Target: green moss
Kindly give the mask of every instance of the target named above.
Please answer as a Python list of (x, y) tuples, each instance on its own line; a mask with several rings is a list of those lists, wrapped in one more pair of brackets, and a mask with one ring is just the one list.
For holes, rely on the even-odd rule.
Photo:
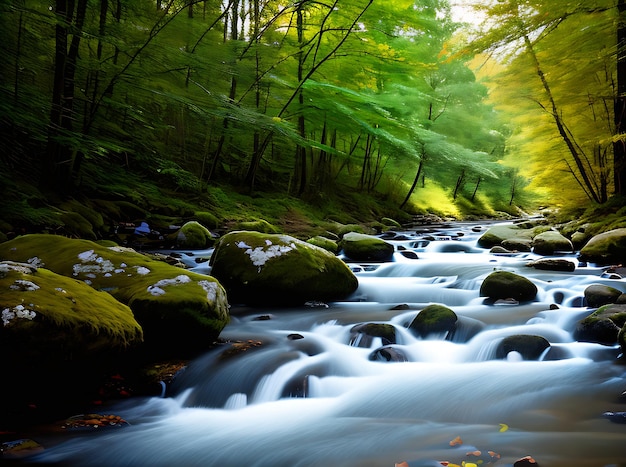
[(195, 220), (201, 224), (208, 229), (213, 229), (218, 228), (220, 224), (220, 220), (213, 214), (209, 212), (203, 211), (196, 211), (193, 216), (194, 216)]
[(532, 229), (523, 229), (516, 225), (497, 225), (489, 228), (478, 240), (478, 245), (483, 248), (490, 248), (501, 244), (505, 240), (516, 238), (523, 238), (532, 239), (534, 234)]
[(263, 219), (253, 221), (246, 221), (237, 223), (236, 228), (238, 230), (254, 231), (264, 233), (278, 233), (280, 232), (278, 228), (267, 221)]
[(203, 249), (213, 245), (215, 241), (210, 232), (207, 228), (198, 222), (194, 221), (186, 222), (178, 231), (170, 236), (178, 248), (199, 249)]
[(129, 307), (116, 300), (108, 293), (95, 291), (83, 282), (56, 274), (46, 269), (40, 268), (29, 274), (7, 268), (4, 262), (6, 272), (0, 276), (0, 309), (10, 312), (20, 305), (33, 314), (33, 319), (17, 318), (11, 319), (5, 326), (25, 333), (38, 332), (37, 329), (47, 329), (50, 333), (48, 322), (66, 330), (74, 344), (82, 343), (76, 348), (81, 348), (86, 344), (90, 347), (108, 347), (112, 345), (124, 346), (142, 340), (142, 330)]
[(337, 242), (322, 236), (316, 236), (306, 241), (311, 244), (324, 249), (334, 254), (338, 253), (338, 246)]

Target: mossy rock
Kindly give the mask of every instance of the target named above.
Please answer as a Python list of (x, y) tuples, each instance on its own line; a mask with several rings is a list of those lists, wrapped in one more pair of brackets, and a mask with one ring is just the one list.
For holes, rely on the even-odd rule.
[(108, 292), (116, 299), (130, 307), (144, 330), (145, 344), (155, 351), (180, 354), (199, 351), (211, 345), (229, 320), (228, 304), (224, 290), (214, 277), (186, 271), (161, 261), (157, 261), (128, 248), (116, 247), (106, 248), (94, 242), (42, 234), (34, 234), (18, 237), (0, 245), (0, 257), (14, 261), (25, 262), (49, 269), (59, 274), (81, 280), (95, 289)]
[[(489, 228), (477, 241), (478, 246), (485, 248), (490, 248), (494, 246), (501, 245), (503, 241), (515, 238), (520, 238), (532, 240), (533, 234), (533, 229), (525, 229), (515, 225), (497, 225)], [(507, 248), (511, 249), (504, 245)]]
[(580, 251), (580, 260), (604, 265), (615, 264), (620, 264), (626, 262), (626, 228), (619, 228), (593, 236)]
[[(46, 269), (36, 267), (26, 263), (3, 261), (0, 265), (0, 307), (2, 311), (3, 325), (0, 329), (0, 341), (4, 347), (9, 341), (16, 345), (23, 347), (22, 352), (28, 352), (35, 358), (44, 358), (47, 352), (54, 349), (58, 358), (70, 358), (72, 354), (77, 352), (86, 353), (107, 350), (117, 347), (125, 347), (143, 341), (142, 330), (129, 307), (121, 303), (106, 292), (99, 292), (81, 281), (60, 275)], [(30, 346), (24, 346), (23, 342), (29, 342)]]
[(458, 318), (455, 312), (446, 306), (437, 304), (431, 304), (421, 310), (409, 325), (410, 330), (420, 337), (425, 338), (433, 334), (446, 334), (448, 337), (452, 335), (456, 329), (456, 325)]
[(591, 342), (606, 345), (615, 345), (618, 341), (621, 330), (626, 324), (626, 305), (620, 304), (609, 304), (601, 307), (587, 317), (577, 323), (573, 336), (577, 341), (584, 342)]
[(480, 296), (484, 296), (494, 300), (511, 298), (521, 302), (533, 300), (536, 296), (538, 289), (530, 280), (522, 276), (506, 271), (495, 271), (487, 276), (481, 285), (480, 290)]
[(507, 239), (503, 240), (500, 245), (505, 248), (511, 251), (526, 252), (530, 252), (532, 248), (532, 238), (515, 237)]
[(210, 231), (203, 225), (196, 221), (188, 221), (176, 233), (171, 234), (170, 238), (176, 248), (185, 249), (205, 249), (214, 245), (215, 240)]
[(576, 270), (576, 265), (574, 262), (564, 259), (560, 259), (543, 258), (527, 263), (526, 266), (541, 270), (546, 270), (566, 272), (572, 272)]
[(383, 217), (381, 220), (381, 224), (385, 227), (387, 228), (400, 229), (402, 228), (401, 224), (395, 220), (387, 217)]
[(390, 261), (395, 250), (393, 245), (377, 237), (353, 232), (351, 232), (344, 235), (339, 245), (345, 255), (349, 260), (356, 261), (381, 262)]
[(397, 343), (396, 342), (396, 329), (392, 324), (384, 323), (361, 323), (352, 327), (350, 331), (350, 345), (354, 346), (370, 348), (374, 338), (380, 338), (383, 346)]
[(263, 233), (274, 234), (279, 233), (280, 229), (265, 220), (261, 219), (262, 220), (249, 221), (245, 221), (237, 223), (236, 228), (237, 230), (252, 231)]
[(589, 307), (596, 308), (609, 304), (616, 303), (622, 294), (622, 292), (616, 288), (600, 284), (591, 284), (585, 289), (584, 294), (585, 299)]
[(355, 291), (358, 286), (358, 280), (346, 264), (329, 251), (286, 235), (266, 234), (257, 232), (235, 231), (224, 235), (219, 241), (211, 258), (212, 273), (226, 289), (231, 302), (253, 305), (277, 305), (302, 304), (308, 301), (327, 301), (343, 299)]
[(337, 242), (331, 239), (321, 236), (314, 236), (306, 241), (311, 244), (324, 249), (336, 255), (339, 249)]
[(496, 349), (496, 358), (501, 359), (507, 358), (507, 355), (511, 352), (518, 352), (524, 360), (538, 360), (545, 351), (550, 347), (550, 343), (544, 337), (535, 335), (513, 335), (504, 338), (498, 345)]
[(220, 221), (217, 216), (209, 212), (203, 211), (196, 211), (194, 214), (194, 219), (208, 229), (215, 229), (219, 227)]
[(335, 231), (336, 234), (341, 238), (347, 234), (352, 232), (358, 233), (365, 234), (366, 230), (364, 226), (357, 224), (348, 224), (344, 225), (338, 225)]
[(553, 230), (549, 230), (538, 234), (533, 239), (532, 245), (534, 253), (541, 255), (552, 255), (558, 252), (566, 252), (568, 253), (573, 251), (573, 246), (571, 241), (558, 232)]

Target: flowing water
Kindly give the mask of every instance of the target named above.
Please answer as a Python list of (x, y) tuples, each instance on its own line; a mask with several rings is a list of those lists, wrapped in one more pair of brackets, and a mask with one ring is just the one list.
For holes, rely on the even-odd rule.
[[(397, 246), (394, 261), (382, 264), (350, 264), (359, 279), (359, 289), (347, 300), (322, 306), (285, 309), (256, 309), (234, 306), (232, 320), (221, 336), (234, 344), (224, 345), (196, 359), (175, 380), (163, 398), (132, 399), (110, 409), (131, 423), (129, 427), (76, 437), (47, 450), (37, 461), (71, 465), (144, 466), (294, 466), (391, 467), (405, 460), (412, 467), (469, 462), (507, 466), (530, 454), (541, 466), (590, 466), (626, 465), (626, 424), (613, 423), (603, 416), (604, 411), (626, 411), (620, 394), (626, 390), (626, 367), (616, 363), (620, 347), (575, 342), (571, 336), (577, 321), (590, 313), (582, 297), (588, 285), (602, 282), (626, 292), (626, 280), (605, 278), (601, 268), (579, 265), (574, 273), (541, 271), (525, 266), (537, 256), (530, 253), (497, 256), (475, 245), (480, 233), (474, 224), (457, 224), (429, 233), (408, 231), (403, 240), (389, 240)], [(479, 294), (480, 282), (493, 270), (517, 272), (532, 280), (540, 290), (535, 301), (521, 304), (488, 304)], [(459, 315), (459, 329), (453, 334), (418, 338), (406, 328), (419, 311), (430, 303), (446, 304)], [(525, 361), (513, 352), (504, 359), (495, 358), (497, 345), (504, 337), (516, 334), (543, 335), (552, 345), (538, 361)], [(358, 323), (388, 323), (396, 327), (396, 340), (391, 349), (400, 361), (386, 361), (377, 350), (389, 343), (377, 337), (355, 336), (350, 330)], [(562, 256), (578, 264), (575, 255)], [(480, 458), (466, 453), (481, 450)], [(463, 444), (450, 445), (458, 436)]]

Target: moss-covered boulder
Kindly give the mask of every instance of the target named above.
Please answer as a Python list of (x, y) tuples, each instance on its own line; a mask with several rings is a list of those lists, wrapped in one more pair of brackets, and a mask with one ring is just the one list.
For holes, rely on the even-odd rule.
[(22, 263), (3, 261), (0, 265), (0, 353), (2, 357), (2, 382), (0, 386), (0, 421), (15, 426), (67, 410), (75, 410), (75, 405), (93, 400), (104, 375), (117, 359), (141, 345), (142, 330), (129, 307), (116, 300), (108, 293), (96, 291), (82, 281), (66, 277), (45, 269)]
[(622, 294), (622, 292), (616, 288), (601, 284), (592, 284), (587, 287), (584, 292), (584, 296), (588, 306), (594, 308), (596, 308), (608, 304), (616, 303)]
[(365, 234), (351, 232), (344, 235), (339, 245), (348, 260), (356, 261), (379, 262), (391, 261), (395, 249), (393, 245), (377, 237)]
[(336, 255), (339, 249), (338, 245), (336, 241), (322, 236), (316, 236), (307, 240), (307, 243), (317, 246), (326, 250)]
[[(503, 241), (516, 238), (532, 240), (533, 234), (533, 230), (523, 228), (517, 225), (497, 225), (489, 228), (478, 240), (477, 245), (483, 248), (490, 248), (494, 246), (501, 245)], [(511, 249), (504, 244), (505, 248)]]
[(210, 231), (202, 224), (196, 221), (188, 221), (179, 230), (171, 235), (171, 239), (175, 248), (188, 249), (204, 249), (213, 246), (215, 242), (215, 240)]
[(133, 250), (120, 247), (104, 247), (91, 241), (71, 239), (54, 235), (34, 234), (18, 237), (0, 245), (0, 258), (28, 263), (48, 269), (62, 275), (82, 280), (96, 290), (106, 291), (119, 301), (129, 306), (143, 329), (145, 343), (152, 351), (170, 355), (200, 351), (211, 345), (229, 320), (228, 303), (224, 289), (215, 278), (185, 270), (150, 258)]
[(108, 293), (95, 291), (84, 282), (57, 274), (51, 271), (25, 263), (2, 261), (0, 265), (0, 308), (2, 315), (2, 326), (0, 330), (0, 345), (8, 349), (18, 346), (22, 347), (21, 356), (25, 352), (37, 358), (43, 358), (53, 349), (59, 358), (68, 358), (75, 352), (86, 353), (107, 350), (117, 347), (124, 347), (143, 341), (142, 330), (129, 307), (119, 302)]
[(420, 337), (425, 338), (433, 334), (444, 334), (448, 337), (452, 335), (456, 329), (458, 318), (454, 311), (445, 306), (437, 304), (431, 304), (421, 310), (409, 325), (409, 329), (415, 334)]
[(566, 252), (568, 253), (573, 251), (573, 246), (571, 241), (555, 230), (550, 230), (540, 233), (533, 238), (533, 250), (536, 254), (549, 256), (559, 252)]
[(356, 290), (359, 281), (346, 264), (329, 251), (286, 235), (268, 234), (257, 232), (235, 231), (224, 235), (219, 241), (211, 258), (212, 273), (227, 290), (231, 303), (245, 303), (251, 305), (277, 305), (300, 304), (310, 301), (330, 301), (344, 298)]
[(350, 331), (350, 345), (353, 346), (370, 348), (374, 338), (380, 338), (383, 346), (396, 343), (396, 329), (392, 324), (384, 323), (361, 323), (352, 327)]
[(480, 290), (480, 295), (494, 300), (511, 298), (520, 302), (533, 300), (536, 296), (538, 290), (535, 284), (525, 277), (506, 271), (495, 271), (487, 276), (481, 285)]
[(580, 251), (580, 260), (604, 265), (613, 264), (623, 264), (626, 260), (626, 228), (619, 228), (593, 236)]
[(615, 345), (618, 341), (618, 337), (622, 328), (626, 325), (626, 305), (610, 304), (601, 307), (587, 317), (577, 323), (573, 336), (577, 341), (586, 342), (592, 342), (607, 345)]
[(385, 228), (390, 229), (401, 229), (402, 227), (400, 223), (395, 220), (391, 218), (385, 217), (381, 218), (381, 223)]
[(501, 359), (507, 358), (508, 354), (511, 352), (518, 352), (524, 360), (538, 360), (545, 350), (550, 347), (550, 343), (544, 337), (535, 335), (525, 335), (514, 335), (506, 337), (499, 343), (496, 349), (496, 358)]

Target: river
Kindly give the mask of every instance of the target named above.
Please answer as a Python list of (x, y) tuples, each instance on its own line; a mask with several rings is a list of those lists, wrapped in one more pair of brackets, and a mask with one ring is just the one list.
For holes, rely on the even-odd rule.
[[(131, 423), (128, 427), (95, 433), (73, 435), (36, 458), (37, 462), (63, 465), (156, 466), (392, 467), (405, 461), (411, 467), (440, 466), (442, 461), (509, 466), (524, 456), (532, 456), (541, 467), (596, 467), (626, 464), (626, 424), (611, 423), (602, 413), (626, 410), (621, 394), (626, 390), (626, 367), (616, 363), (620, 348), (573, 341), (572, 334), (577, 321), (590, 313), (582, 297), (589, 284), (603, 283), (626, 292), (626, 280), (603, 277), (603, 269), (580, 264), (573, 273), (542, 271), (525, 266), (538, 256), (531, 253), (495, 255), (475, 244), (485, 228), (474, 222), (435, 227), (431, 232), (408, 230), (402, 240), (388, 240), (397, 247), (393, 262), (378, 264), (350, 264), (360, 281), (357, 291), (346, 300), (322, 306), (281, 309), (232, 308), (232, 321), (220, 335), (224, 340), (242, 343), (222, 346), (194, 360), (167, 390), (166, 397), (134, 398), (107, 409)], [(539, 292), (533, 303), (488, 305), (478, 291), (482, 280), (495, 269), (523, 274), (537, 285)], [(442, 335), (417, 338), (406, 327), (422, 308), (431, 303), (446, 304), (459, 316), (460, 327), (453, 337)], [(525, 361), (515, 354), (497, 360), (494, 349), (504, 337), (516, 334), (542, 335), (552, 345), (538, 361)], [(387, 361), (374, 352), (384, 344), (380, 338), (356, 338), (350, 330), (358, 323), (388, 323), (396, 327), (396, 342), (391, 348), (406, 361)], [(578, 263), (574, 254), (559, 256)], [(206, 272), (206, 264), (196, 268)]]

